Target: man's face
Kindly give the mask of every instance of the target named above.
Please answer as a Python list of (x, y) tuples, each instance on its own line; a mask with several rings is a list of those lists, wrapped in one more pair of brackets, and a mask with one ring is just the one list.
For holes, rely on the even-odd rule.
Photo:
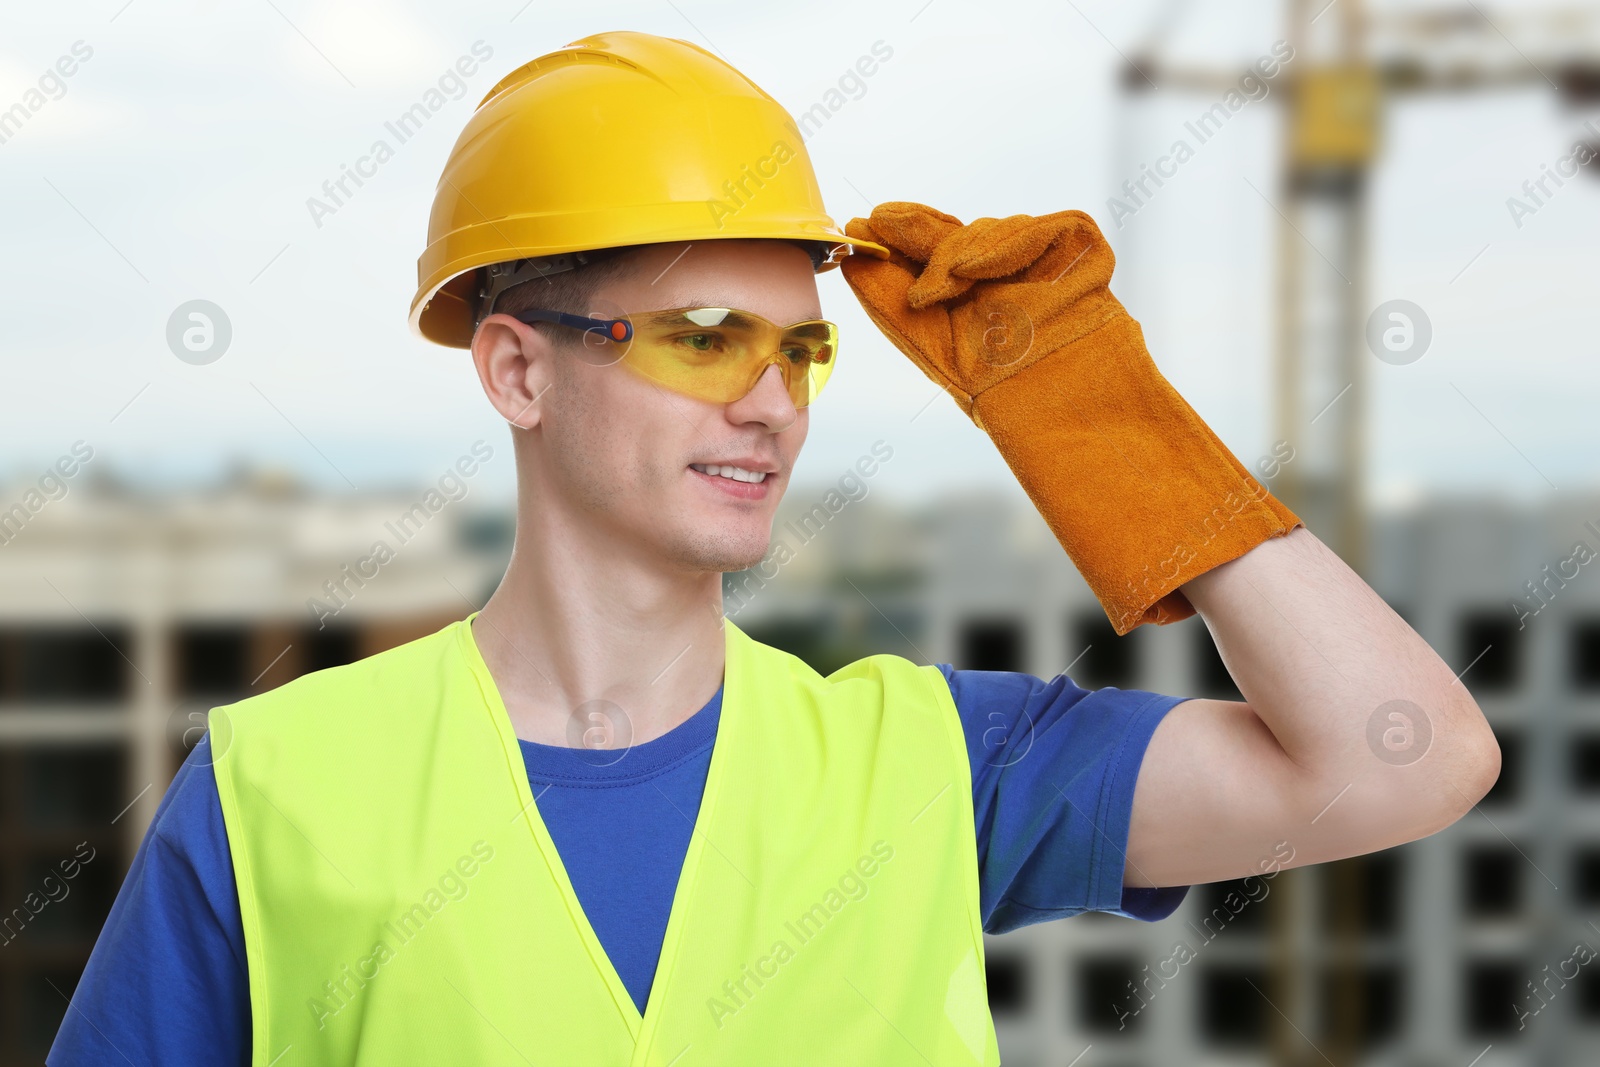
[[(570, 515), (602, 538), (612, 537), (655, 553), (669, 566), (723, 572), (743, 570), (759, 561), (768, 548), (774, 514), (807, 433), (808, 409), (794, 407), (775, 364), (767, 367), (751, 393), (727, 404), (675, 394), (631, 371), (606, 343), (554, 349), (551, 392), (540, 400), (539, 425), (549, 483), (543, 491), (561, 493)], [(693, 306), (729, 307), (751, 311), (781, 326), (822, 316), (810, 257), (798, 246), (778, 241), (712, 240), (649, 246), (630, 254), (631, 266), (599, 289), (591, 311), (602, 316)], [(708, 465), (733, 466), (766, 473), (759, 484), (696, 471)]]

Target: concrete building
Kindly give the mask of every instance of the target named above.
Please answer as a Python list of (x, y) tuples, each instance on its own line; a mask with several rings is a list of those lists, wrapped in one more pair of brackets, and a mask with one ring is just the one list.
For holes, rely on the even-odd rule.
[[(1577, 947), (1600, 946), (1600, 532), (1600, 498), (1521, 509), (1464, 499), (1386, 515), (1372, 531), (1373, 583), (1462, 674), (1495, 726), (1504, 752), (1503, 778), (1479, 809), (1438, 836), (1361, 860), (1193, 889), (1176, 915), (1156, 925), (1092, 914), (988, 938), (988, 985), (1007, 1067), (1321, 1063), (1332, 1033), (1360, 1034), (1363, 1064), (1480, 1066), (1600, 1063), (1600, 987)], [(242, 474), (219, 488), (158, 496), (89, 482), (20, 515), (0, 510), (0, 1063), (37, 1062), (47, 1047), (128, 863), (177, 765), (201, 734), (207, 709), (426, 634), (480, 606), (500, 577), (509, 547), (510, 515), (420, 489), (347, 497), (315, 496), (271, 476)], [(794, 487), (782, 507), (768, 563), (725, 578), (725, 613), (754, 636), (791, 649), (824, 671), (875, 651), (952, 664), (1195, 696), (1238, 696), (1199, 619), (1117, 638), (1063, 551), (1023, 498), (954, 492), (921, 509), (899, 509), (876, 495)], [(0, 504), (22, 499), (29, 486), (10, 486)]]
[[(1371, 534), (1372, 583), (1462, 675), (1496, 730), (1504, 754), (1501, 780), (1475, 811), (1441, 834), (1372, 856), (1245, 881), (1196, 886), (1174, 916), (1153, 925), (1096, 913), (988, 937), (988, 981), (1005, 1063), (1022, 1067), (1083, 1063), (1104, 1067), (1323, 1063), (1337, 1033), (1352, 1038), (1364, 1064), (1489, 1066), (1600, 1063), (1600, 968), (1585, 967), (1600, 944), (1600, 498), (1562, 499), (1530, 510), (1483, 500), (1438, 500), (1380, 517)], [(896, 651), (918, 660), (1054, 676), (1064, 670), (1080, 684), (1234, 699), (1240, 698), (1199, 618), (1118, 637), (1037, 512), (1014, 496), (960, 494), (908, 516), (866, 500), (841, 508), (814, 543), (806, 574), (784, 570), (749, 598), (740, 625), (768, 639), (807, 632), (832, 634), (832, 666), (871, 651)], [(819, 505), (800, 495), (786, 502), (783, 524)], [(750, 574), (729, 576), (731, 606)]]
[(0, 509), (0, 1064), (41, 1063), (135, 850), (184, 754), (204, 735), (207, 709), (272, 688), (301, 674), (354, 660), (428, 633), (480, 606), (503, 572), (509, 518), (472, 511), (469, 502), (423, 488), (344, 499), (312, 495), (272, 476), (243, 475), (214, 490), (151, 496), (99, 482), (48, 497), (28, 485), (7, 486)]

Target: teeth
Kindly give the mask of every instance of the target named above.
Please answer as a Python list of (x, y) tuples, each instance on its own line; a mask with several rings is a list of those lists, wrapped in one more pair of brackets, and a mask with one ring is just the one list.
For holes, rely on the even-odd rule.
[(744, 482), (757, 483), (764, 481), (767, 473), (749, 471), (735, 466), (720, 465), (690, 464), (693, 469), (710, 475), (723, 477)]

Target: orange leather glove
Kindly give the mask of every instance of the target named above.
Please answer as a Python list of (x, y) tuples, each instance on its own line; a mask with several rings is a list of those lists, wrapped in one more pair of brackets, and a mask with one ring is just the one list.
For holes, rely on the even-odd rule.
[(1147, 622), (1162, 624), (1189, 617), (1195, 611), (1177, 587), (1302, 522), (1255, 479), (1163, 377), (1148, 354), (1139, 325), (1108, 290), (1115, 257), (1092, 218), (1080, 211), (979, 219), (970, 224), (916, 202), (887, 202), (847, 224), (846, 235), (880, 243), (892, 251), (888, 260), (855, 254), (842, 260), (842, 274), (871, 319), (886, 336), (949, 394), (992, 440), (1101, 603), (1118, 635)]

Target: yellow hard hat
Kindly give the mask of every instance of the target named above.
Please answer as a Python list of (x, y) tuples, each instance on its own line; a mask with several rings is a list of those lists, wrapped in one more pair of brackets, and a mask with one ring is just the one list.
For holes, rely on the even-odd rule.
[(736, 238), (768, 238), (820, 243), (825, 252), (812, 258), (821, 273), (858, 248), (888, 259), (888, 248), (846, 235), (827, 214), (801, 132), (785, 109), (735, 68), (691, 42), (631, 31), (613, 31), (590, 36), (528, 62), (501, 79), (479, 103), (449, 155), (436, 191), (408, 321), (414, 333), (445, 346), (469, 348), (484, 293), (479, 269), (528, 259), (536, 270), (571, 266), (573, 253), (637, 244)]

